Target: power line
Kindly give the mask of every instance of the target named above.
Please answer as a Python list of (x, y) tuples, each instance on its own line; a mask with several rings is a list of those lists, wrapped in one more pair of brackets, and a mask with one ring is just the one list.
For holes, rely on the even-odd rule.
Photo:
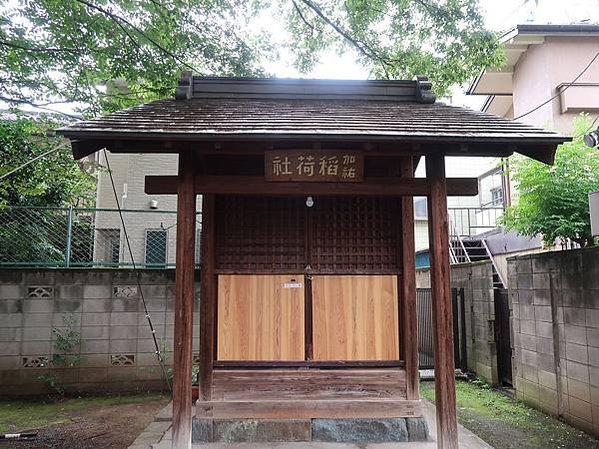
[(571, 82), (566, 85), (566, 87), (548, 99), (534, 108), (514, 118), (513, 120), (517, 120), (526, 116), (536, 111), (545, 105), (549, 103), (559, 96), (568, 89), (586, 72), (599, 56), (599, 51), (596, 54), (587, 65)]
[(140, 48), (141, 46), (129, 33), (122, 24), (123, 22), (134, 31), (140, 35), (162, 52), (189, 69), (198, 72), (197, 69), (159, 43), (159, 42), (147, 34), (140, 28), (128, 20), (113, 12), (100, 6), (94, 4), (86, 0), (75, 0), (75, 1), (88, 7), (96, 10), (108, 17), (119, 26), (124, 33), (130, 38), (134, 45), (138, 46)]
[(42, 154), (37, 156), (21, 165), (10, 171), (0, 176), (0, 181), (6, 178), (36, 161), (42, 158), (59, 150), (67, 145), (67, 142), (64, 142), (50, 150)]
[[(102, 149), (104, 154), (113, 192), (114, 195), (128, 250), (136, 277), (137, 285), (144, 309), (145, 316), (147, 319), (151, 332), (155, 348), (155, 352), (164, 375), (169, 391), (172, 391), (170, 382), (163, 357), (156, 336), (156, 332), (151, 319), (147, 306), (141, 283), (140, 274), (134, 258), (133, 253), (120, 204), (118, 198), (108, 156), (106, 149)], [(6, 178), (34, 162), (44, 157), (57, 151), (66, 146), (68, 142), (63, 143), (44, 153), (35, 157), (7, 173), (0, 176), (0, 181)]]
[(151, 332), (155, 348), (155, 353), (164, 376), (169, 390), (172, 394), (172, 389), (166, 368), (164, 360), (162, 356), (156, 336), (156, 333), (148, 310), (141, 283), (140, 274), (134, 259), (133, 253), (126, 227), (115, 184), (106, 149), (104, 147), (103, 152), (105, 158), (113, 192), (123, 230), (123, 232), (134, 272), (136, 276), (137, 285), (141, 300), (144, 308), (145, 316), (148, 322)]
[(599, 114), (592, 122), (588, 128), (584, 131), (580, 133), (573, 137), (574, 140), (579, 138), (582, 137), (590, 132), (599, 119)]

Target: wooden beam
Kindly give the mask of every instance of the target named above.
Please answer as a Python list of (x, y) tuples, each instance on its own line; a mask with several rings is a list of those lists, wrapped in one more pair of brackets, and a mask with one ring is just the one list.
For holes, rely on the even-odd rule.
[(447, 200), (447, 188), (445, 174), (444, 156), (430, 155), (426, 159), (427, 178), (431, 181), (431, 190), (428, 203), (429, 220), (429, 231), (430, 264), (434, 341), (435, 369), (435, 387), (437, 426), (437, 444), (439, 449), (458, 449), (458, 439), (456, 409), (454, 353), (450, 275)]
[(424, 153), (419, 143), (405, 143), (379, 144), (371, 142), (331, 141), (322, 142), (313, 139), (297, 140), (299, 139), (266, 141), (262, 139), (241, 142), (237, 141), (217, 140), (200, 141), (186, 140), (159, 140), (153, 137), (143, 139), (107, 139), (99, 141), (90, 140), (82, 141), (82, 145), (86, 146), (94, 152), (92, 143), (99, 142), (113, 153), (177, 153), (183, 151), (192, 151), (196, 154), (243, 155), (263, 155), (265, 150), (306, 149), (319, 145), (322, 149), (341, 150), (361, 150), (366, 151), (369, 157), (384, 157), (398, 155), (420, 155)]
[[(298, 195), (361, 196), (428, 196), (431, 190), (429, 180), (425, 178), (400, 179), (396, 178), (369, 178), (360, 183), (310, 182), (266, 182), (263, 177), (255, 176), (197, 176), (195, 180), (195, 194), (266, 195), (284, 195), (289, 196)], [(146, 176), (145, 187), (145, 193), (155, 195), (176, 193), (177, 176)], [(478, 194), (478, 178), (453, 178), (446, 181), (448, 194), (458, 196), (472, 196)]]
[(213, 372), (216, 340), (215, 336), (216, 328), (215, 323), (216, 319), (217, 283), (215, 271), (215, 195), (204, 195), (202, 199), (202, 218), (201, 251), (200, 322), (199, 363), (199, 401), (210, 401), (211, 397)]
[(390, 368), (403, 367), (404, 363), (400, 360), (352, 360), (348, 361), (342, 360), (333, 360), (327, 361), (315, 360), (281, 361), (277, 360), (259, 361), (237, 360), (233, 361), (232, 360), (214, 361), (214, 368), (231, 370), (251, 368), (257, 370), (291, 368), (308, 368), (354, 370), (361, 368)]
[[(416, 295), (415, 258), (414, 216), (413, 203), (413, 197), (403, 196), (402, 201), (401, 230), (402, 234), (402, 272), (400, 289), (403, 306), (401, 320), (403, 331), (403, 346), (404, 350), (403, 359), (405, 363), (406, 375), (407, 399), (419, 399), (418, 342), (417, 328)], [(407, 179), (414, 178), (413, 157), (406, 156), (401, 159), (401, 177)]]
[(196, 417), (209, 417), (217, 419), (303, 419), (326, 418), (331, 419), (354, 418), (380, 418), (413, 417), (422, 416), (422, 405), (421, 401), (401, 399), (382, 399), (363, 399), (359, 400), (341, 399), (316, 400), (312, 399), (294, 400), (273, 400), (249, 401), (237, 400), (198, 402), (196, 406)]
[(192, 392), (191, 386), (193, 323), (195, 251), (195, 227), (196, 195), (194, 191), (194, 173), (193, 152), (179, 154), (179, 173), (177, 187), (177, 226), (176, 259), (175, 311), (174, 334), (174, 369), (173, 392), (173, 431), (172, 447), (179, 449), (191, 448)]

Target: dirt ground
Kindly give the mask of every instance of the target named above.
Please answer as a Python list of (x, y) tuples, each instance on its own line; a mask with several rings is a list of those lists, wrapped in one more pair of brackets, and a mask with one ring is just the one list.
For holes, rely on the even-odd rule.
[(0, 443), (0, 447), (20, 449), (88, 449), (107, 448), (122, 449), (127, 448), (153, 419), (156, 413), (170, 401), (167, 397), (154, 396), (144, 400), (143, 396), (138, 403), (98, 404), (93, 401), (86, 407), (76, 410), (61, 411), (64, 415), (62, 422), (37, 429), (38, 434), (36, 439), (31, 441), (14, 441), (4, 444)]

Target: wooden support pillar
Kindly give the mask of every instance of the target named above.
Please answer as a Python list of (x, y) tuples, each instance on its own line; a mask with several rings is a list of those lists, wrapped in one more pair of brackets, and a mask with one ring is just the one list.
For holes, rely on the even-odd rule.
[[(403, 356), (405, 365), (406, 373), (407, 399), (412, 400), (419, 399), (418, 345), (417, 322), (416, 293), (415, 266), (415, 248), (414, 223), (413, 196), (402, 196), (402, 215), (401, 219), (402, 239), (402, 272), (400, 290), (403, 303), (402, 311), (403, 343), (404, 352)], [(401, 158), (401, 178), (413, 178), (414, 174), (413, 161), (412, 156), (406, 156)]]
[(458, 449), (458, 439), (456, 409), (454, 352), (450, 274), (447, 199), (447, 189), (444, 159), (444, 155), (426, 155), (426, 167), (427, 177), (431, 185), (431, 190), (428, 200), (428, 212), (431, 284), (434, 339), (435, 371), (435, 385), (437, 428), (437, 440), (438, 448), (445, 449)]
[(194, 187), (194, 171), (193, 154), (189, 152), (179, 154), (179, 170), (177, 188), (177, 225), (176, 258), (175, 310), (174, 333), (174, 358), (172, 447), (179, 449), (191, 448), (192, 391), (191, 384), (192, 362), (193, 322), (195, 251), (195, 233), (196, 195)]
[(215, 273), (215, 260), (214, 256), (215, 242), (215, 195), (203, 195), (202, 202), (201, 262), (200, 318), (199, 367), (199, 401), (211, 401), (213, 364), (215, 357), (216, 333), (217, 287), (217, 279)]

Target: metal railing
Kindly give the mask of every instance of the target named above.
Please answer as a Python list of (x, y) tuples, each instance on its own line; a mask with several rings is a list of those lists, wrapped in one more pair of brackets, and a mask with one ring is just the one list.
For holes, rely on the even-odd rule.
[(504, 211), (504, 207), (467, 207), (463, 208), (457, 207), (449, 207), (448, 212), (449, 220), (452, 225), (451, 233), (460, 237), (470, 237), (497, 228), (499, 219), (503, 216)]
[[(80, 208), (4, 207), (0, 211), (0, 266), (49, 267), (131, 267), (133, 263), (126, 244), (123, 227), (117, 209)], [(124, 209), (122, 211), (133, 254), (134, 263), (140, 267), (170, 268), (175, 266), (176, 210), (142, 210)], [(451, 227), (451, 238), (472, 236), (493, 229), (503, 212), (503, 208), (448, 208)], [(199, 233), (201, 226), (201, 214), (197, 213), (196, 260), (199, 264)]]
[[(144, 268), (166, 268), (175, 266), (176, 211), (148, 210), (122, 210), (125, 226), (133, 255), (133, 261), (130, 255), (125, 238), (125, 232), (117, 209), (14, 207), (0, 208), (0, 266), (41, 267), (132, 267), (134, 261), (136, 266)], [(199, 255), (199, 234), (201, 227), (201, 214), (198, 212), (196, 222), (197, 235), (196, 254)]]

